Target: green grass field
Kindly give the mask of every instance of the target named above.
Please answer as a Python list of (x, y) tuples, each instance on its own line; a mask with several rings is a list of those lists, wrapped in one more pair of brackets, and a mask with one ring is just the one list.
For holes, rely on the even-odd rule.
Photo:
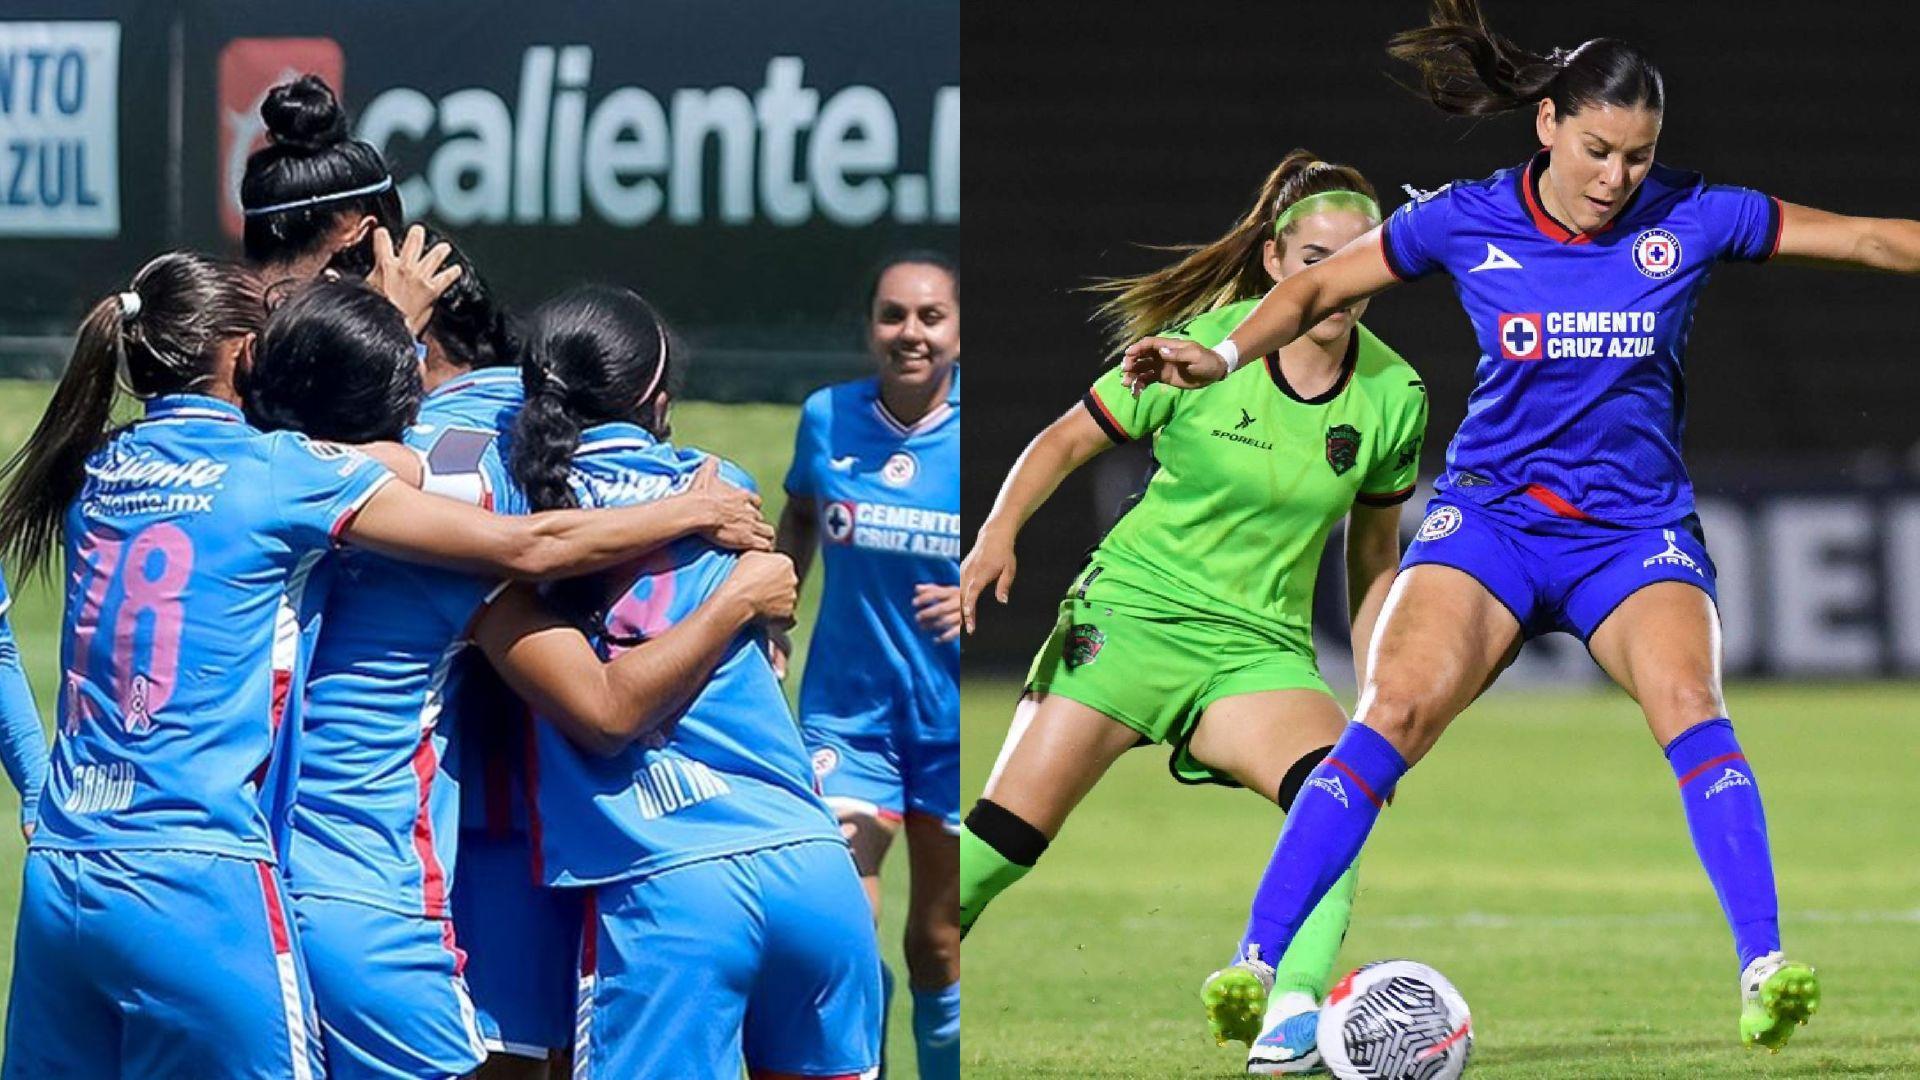
[[(675, 406), (673, 417), (675, 441), (712, 450), (739, 463), (759, 480), (768, 519), (777, 520), (785, 500), (782, 487), (798, 419), (798, 406), (765, 404), (719, 405), (691, 401)], [(57, 675), (60, 620), (59, 598), (47, 582), (8, 578), (17, 600), (10, 616), (43, 717), (50, 731)], [(4, 1033), (4, 1008), (11, 973), (20, 863), (24, 847), (16, 828), (0, 827), (0, 1033)], [(52, 384), (0, 380), (0, 458), (11, 455), (39, 421)], [(903, 848), (889, 857), (886, 870), (882, 952), (897, 971), (905, 971), (898, 956), (906, 898), (906, 857)], [(788, 690), (795, 697), (805, 659), (821, 575), (812, 574), (803, 592)], [(912, 1033), (903, 989), (890, 1026), (890, 1045), (897, 1048), (891, 1073), (897, 1077), (918, 1076), (912, 1061)], [(10, 785), (0, 782), (0, 821), (17, 821), (17, 797)]]
[[(1736, 1039), (1736, 962), (1715, 899), (1691, 849), (1671, 775), (1630, 702), (1618, 693), (1496, 694), (1473, 708), (1399, 788), (1365, 852), (1354, 922), (1340, 959), (1341, 971), (1373, 959), (1407, 956), (1436, 966), (1459, 986), (1472, 1008), (1477, 1039), (1470, 1076), (1523, 1078), (1920, 1076), (1920, 852), (1913, 835), (1920, 818), (1920, 687), (1909, 685), (1734, 686), (1732, 711), (1767, 798), (1788, 952), (1821, 968), (1823, 1009), (1778, 1057), (1743, 1050)], [(968, 1078), (1238, 1076), (1244, 1047), (1216, 1048), (1207, 1036), (1196, 993), (1203, 976), (1232, 957), (1250, 896), (1281, 824), (1278, 812), (1246, 791), (1180, 788), (1167, 777), (1164, 749), (1140, 749), (1121, 762), (1084, 804), (1030, 876), (996, 901), (967, 940), (964, 1061)], [(1018, 686), (970, 679), (963, 691), (963, 802), (978, 794), (1004, 735)]]

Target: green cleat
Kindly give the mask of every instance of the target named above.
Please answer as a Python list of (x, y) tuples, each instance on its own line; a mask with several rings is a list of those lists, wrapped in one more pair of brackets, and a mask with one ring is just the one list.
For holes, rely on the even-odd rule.
[(1200, 995), (1206, 1008), (1210, 1034), (1222, 1047), (1231, 1041), (1242, 1042), (1250, 1047), (1260, 1035), (1263, 1017), (1273, 980), (1273, 968), (1255, 956), (1239, 959), (1234, 964), (1215, 972), (1204, 981)]
[(1813, 968), (1805, 964), (1786, 960), (1781, 952), (1776, 952), (1756, 959), (1748, 966), (1741, 979), (1743, 1006), (1740, 1021), (1742, 1045), (1764, 1047), (1772, 1054), (1785, 1045), (1797, 1025), (1804, 1025), (1819, 1006), (1820, 992), (1818, 977)]

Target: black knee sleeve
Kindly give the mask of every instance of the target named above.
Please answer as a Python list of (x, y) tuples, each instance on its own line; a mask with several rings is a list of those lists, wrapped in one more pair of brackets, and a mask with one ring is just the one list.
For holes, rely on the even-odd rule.
[(1331, 753), (1333, 746), (1329, 745), (1311, 751), (1304, 755), (1292, 765), (1281, 782), (1277, 794), (1277, 801), (1282, 811), (1289, 812), (1298, 794), (1307, 781), (1314, 768)]
[(976, 801), (966, 817), (965, 825), (970, 832), (1009, 861), (1023, 867), (1033, 867), (1050, 842), (1041, 831), (998, 804), (983, 798)]

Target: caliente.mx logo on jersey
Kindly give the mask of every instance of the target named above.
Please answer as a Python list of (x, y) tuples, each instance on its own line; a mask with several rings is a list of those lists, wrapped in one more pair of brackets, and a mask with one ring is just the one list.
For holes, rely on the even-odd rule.
[(1681, 246), (1677, 237), (1667, 230), (1655, 228), (1643, 231), (1635, 238), (1631, 250), (1634, 264), (1639, 271), (1650, 278), (1662, 279), (1672, 275), (1679, 268), (1681, 261)]

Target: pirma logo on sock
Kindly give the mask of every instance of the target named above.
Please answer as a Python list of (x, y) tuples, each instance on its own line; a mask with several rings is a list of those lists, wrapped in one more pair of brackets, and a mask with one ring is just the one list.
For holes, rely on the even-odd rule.
[(1718, 793), (1736, 786), (1751, 786), (1751, 779), (1733, 767), (1727, 767), (1719, 779), (1714, 782), (1704, 793), (1703, 799), (1709, 799)]
[(1308, 786), (1325, 790), (1344, 807), (1350, 807), (1349, 801), (1339, 777), (1335, 776), (1318, 776), (1309, 781)]

